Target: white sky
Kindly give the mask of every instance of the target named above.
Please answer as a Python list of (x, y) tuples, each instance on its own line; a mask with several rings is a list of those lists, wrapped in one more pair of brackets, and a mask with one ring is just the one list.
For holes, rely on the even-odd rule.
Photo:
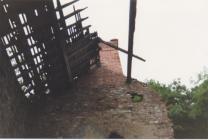
[[(136, 60), (133, 61), (133, 77), (134, 77), (141, 81), (145, 81), (147, 79), (154, 79), (164, 83), (168, 83), (177, 78), (181, 78), (184, 83), (189, 86), (189, 82), (191, 77), (195, 78), (197, 74), (202, 71), (204, 67), (208, 67), (208, 7), (208, 0), (138, 0), (135, 40), (134, 47), (134, 53), (144, 58), (148, 61), (144, 63)], [(128, 37), (128, 30), (129, 0), (80, 0), (78, 7), (83, 7), (88, 6), (89, 8), (84, 12), (82, 16), (88, 16), (91, 18), (85, 23), (94, 25), (91, 31), (98, 31), (100, 37), (106, 40), (109, 40), (113, 38), (118, 38), (120, 47), (127, 49)], [(120, 54), (124, 74), (126, 74), (126, 64), (127, 56), (121, 53)]]

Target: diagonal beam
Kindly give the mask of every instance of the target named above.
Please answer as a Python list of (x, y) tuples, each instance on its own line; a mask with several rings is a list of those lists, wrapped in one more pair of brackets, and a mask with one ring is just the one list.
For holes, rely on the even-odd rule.
[[(98, 38), (99, 40), (99, 42), (103, 43), (108, 46), (115, 49), (124, 53), (129, 54), (128, 51), (124, 50), (125, 49), (120, 48), (117, 46), (111, 43), (105, 41), (100, 38)], [(144, 62), (146, 62), (146, 60), (141, 57), (138, 56), (134, 54), (132, 54), (132, 58), (133, 57)]]

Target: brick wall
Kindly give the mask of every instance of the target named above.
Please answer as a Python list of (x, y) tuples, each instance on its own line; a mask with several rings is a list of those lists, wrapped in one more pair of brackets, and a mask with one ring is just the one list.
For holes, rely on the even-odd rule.
[[(93, 106), (100, 106), (96, 103), (100, 101), (94, 98), (101, 96), (104, 96), (109, 99), (115, 99), (113, 100), (107, 101), (102, 102), (101, 107), (106, 105), (119, 105), (113, 110), (114, 115), (111, 115), (108, 111), (104, 114), (109, 117), (106, 122), (108, 125), (101, 126), (96, 125), (102, 127), (107, 127), (106, 129), (110, 129), (116, 130), (123, 136), (127, 138), (173, 138), (173, 132), (171, 120), (168, 117), (167, 109), (165, 103), (161, 99), (158, 93), (151, 91), (145, 84), (140, 82), (134, 79), (131, 84), (126, 84), (126, 77), (123, 75), (120, 61), (118, 51), (107, 46), (103, 44), (100, 44), (102, 50), (100, 52), (101, 66), (92, 70), (77, 81), (76, 88), (82, 91), (90, 91), (90, 94), (84, 95), (86, 99), (93, 96), (89, 103), (94, 102)], [(131, 101), (131, 97), (129, 93), (133, 92), (134, 93), (143, 94), (143, 101), (139, 103), (135, 103)], [(108, 121), (112, 118), (112, 120), (115, 114), (119, 114), (117, 119), (109, 123)], [(128, 110), (130, 113), (120, 113), (119, 110), (124, 111)], [(129, 117), (121, 118), (122, 114), (126, 115)], [(103, 122), (103, 115), (101, 118), (99, 122)], [(113, 43), (117, 44), (116, 40), (112, 40)], [(123, 124), (124, 122), (130, 122), (124, 125)], [(76, 95), (80, 93), (77, 91)], [(96, 93), (92, 92), (96, 90)], [(98, 116), (94, 117), (98, 119)], [(127, 109), (132, 108), (129, 110)]]
[[(76, 84), (80, 87), (90, 87), (109, 86), (117, 86), (125, 83), (125, 78), (123, 74), (120, 60), (119, 56), (118, 51), (104, 44), (100, 43), (99, 45), (101, 48), (100, 54), (101, 66), (97, 68), (93, 69), (87, 73), (88, 74), (82, 76), (80, 80), (78, 80), (78, 84)], [(110, 42), (116, 45), (118, 45), (118, 40), (116, 39), (114, 39)]]

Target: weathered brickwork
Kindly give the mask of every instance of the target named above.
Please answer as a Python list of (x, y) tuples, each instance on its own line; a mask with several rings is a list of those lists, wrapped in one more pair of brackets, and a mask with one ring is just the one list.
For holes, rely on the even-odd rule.
[[(38, 121), (30, 125), (34, 127), (30, 137), (48, 137), (71, 138), (107, 138), (114, 132), (124, 138), (173, 138), (173, 134), (172, 123), (168, 117), (165, 103), (161, 101), (161, 99), (158, 94), (151, 91), (142, 83), (135, 80), (129, 85), (125, 83), (126, 78), (123, 76), (119, 56), (117, 51), (102, 44), (100, 44), (102, 49), (100, 53), (101, 66), (90, 71), (85, 75), (78, 79), (71, 90), (66, 93), (65, 95), (53, 98), (47, 100), (42, 111), (38, 111), (35, 117)], [(133, 102), (130, 93), (132, 91), (143, 95), (143, 101), (136, 103)]]
[[(173, 134), (172, 123), (168, 117), (167, 113), (167, 109), (165, 104), (160, 98), (159, 94), (152, 92), (145, 84), (135, 80), (130, 85), (126, 84), (126, 77), (123, 75), (120, 61), (118, 51), (103, 44), (100, 44), (101, 48), (100, 56), (101, 62), (101, 67), (98, 68), (91, 71), (80, 79), (77, 84), (77, 88), (80, 90), (86, 90), (90, 91), (94, 89), (98, 90), (98, 92), (94, 94), (92, 92), (89, 96), (99, 96), (95, 94), (99, 94), (105, 94), (106, 101), (103, 106), (107, 104), (113, 108), (103, 114), (103, 112), (97, 112), (93, 118), (95, 124), (102, 127), (99, 128), (106, 133), (106, 135), (112, 131), (116, 131), (120, 134), (126, 138), (173, 138)], [(127, 92), (133, 91), (143, 95), (145, 100), (138, 104), (132, 103), (131, 98)], [(116, 39), (112, 42), (116, 45), (119, 43)], [(96, 122), (99, 120), (106, 120), (110, 120), (106, 122)], [(90, 136), (86, 134), (86, 138), (93, 138), (93, 135)], [(90, 101), (96, 102), (97, 98), (93, 97), (95, 99)], [(110, 118), (113, 116), (117, 116), (116, 119)], [(89, 105), (92, 103), (86, 103)]]
[[(91, 87), (97, 87), (107, 85), (118, 86), (124, 83), (125, 81), (125, 77), (123, 76), (121, 64), (119, 56), (118, 51), (106, 45), (101, 43), (100, 46), (101, 47), (100, 56), (101, 66), (90, 71), (89, 72), (88, 74), (82, 77), (81, 78), (78, 82), (79, 83), (78, 85), (82, 87), (84, 86)], [(118, 41), (116, 40), (114, 40), (110, 42), (116, 45), (118, 45)]]
[[(100, 56), (101, 62), (100, 66), (91, 70), (76, 81), (73, 85), (71, 89), (60, 96), (48, 96), (43, 102), (39, 102), (30, 108), (30, 112), (28, 112), (26, 117), (21, 120), (26, 120), (26, 122), (19, 121), (20, 123), (16, 120), (20, 119), (21, 114), (17, 113), (18, 118), (14, 121), (16, 124), (21, 124), (19, 129), (15, 128), (15, 132), (21, 132), (13, 134), (11, 127), (10, 119), (6, 120), (5, 126), (10, 126), (5, 129), (0, 125), (0, 131), (5, 130), (4, 135), (0, 135), (3, 137), (20, 137), (22, 136), (32, 138), (108, 138), (113, 132), (124, 138), (173, 138), (173, 134), (172, 123), (168, 117), (165, 103), (161, 99), (158, 94), (153, 92), (142, 83), (135, 80), (129, 85), (125, 83), (126, 79), (122, 72), (119, 56), (117, 51), (100, 43), (101, 49)], [(137, 93), (143, 95), (143, 101), (134, 103), (132, 99), (131, 92)], [(26, 134), (22, 135), (24, 130), (20, 130), (24, 127), (28, 128)], [(6, 113), (6, 108), (2, 113)], [(0, 108), (4, 108), (5, 106), (0, 106)], [(17, 111), (17, 107), (13, 109)], [(10, 116), (11, 113), (6, 116)], [(16, 117), (12, 117), (13, 120)]]

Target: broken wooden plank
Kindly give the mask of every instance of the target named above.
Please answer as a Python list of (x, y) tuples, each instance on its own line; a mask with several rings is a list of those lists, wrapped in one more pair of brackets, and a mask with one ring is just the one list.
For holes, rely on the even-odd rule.
[(79, 1), (80, 0), (74, 0), (70, 2), (65, 4), (60, 7), (55, 8), (56, 11), (58, 11), (63, 9)]
[(65, 16), (64, 15), (64, 19), (67, 19), (75, 15), (88, 8), (89, 7), (85, 7), (85, 8), (75, 10), (75, 11)]

